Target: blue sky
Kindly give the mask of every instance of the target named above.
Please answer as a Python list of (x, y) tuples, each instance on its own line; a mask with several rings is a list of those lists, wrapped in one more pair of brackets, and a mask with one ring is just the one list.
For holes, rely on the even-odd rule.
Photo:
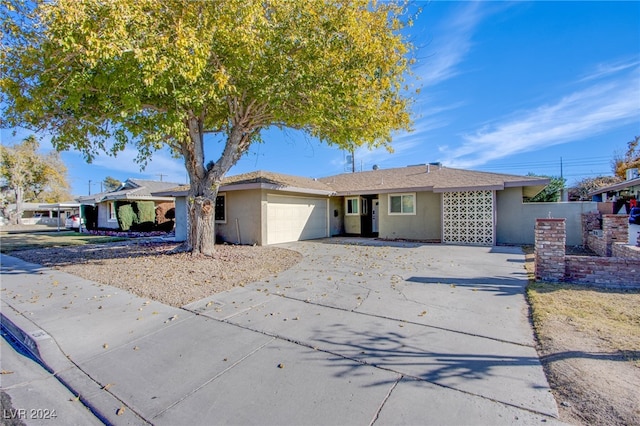
[[(394, 136), (394, 151), (358, 149), (355, 154), (356, 170), (371, 170), (373, 164), (386, 168), (440, 161), (444, 166), (523, 175), (529, 173), (557, 176), (562, 172), (570, 185), (583, 178), (611, 174), (613, 156), (625, 153), (628, 141), (640, 134), (640, 2), (497, 2), (433, 2), (415, 2), (423, 10), (408, 34), (417, 49), (414, 73), (421, 90), (414, 104), (414, 132)], [(259, 169), (310, 177), (321, 177), (348, 171), (344, 152), (323, 144), (297, 131), (270, 130), (263, 133), (264, 143), (257, 145), (230, 170), (231, 175)], [(187, 181), (183, 162), (159, 151), (143, 172), (133, 160), (137, 153), (130, 148), (115, 157), (101, 156), (88, 166), (78, 153), (66, 152), (61, 155), (68, 168), (73, 195), (87, 194), (91, 180), (91, 193), (100, 192), (100, 181), (109, 176), (124, 180), (130, 177), (183, 183)], [(28, 134), (21, 131), (15, 138), (9, 129), (2, 129), (2, 144), (9, 144)], [(211, 138), (207, 161), (216, 159), (222, 144)], [(42, 143), (43, 150), (51, 149), (45, 138)]]

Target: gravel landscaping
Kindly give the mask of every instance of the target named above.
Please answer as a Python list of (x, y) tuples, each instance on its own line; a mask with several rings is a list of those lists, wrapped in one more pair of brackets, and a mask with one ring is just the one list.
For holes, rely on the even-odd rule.
[(132, 242), (39, 249), (12, 252), (11, 255), (30, 262), (53, 268), (94, 281), (123, 289), (145, 298), (153, 299), (172, 306), (179, 307), (219, 292), (275, 275), (295, 265), (302, 258), (299, 253), (281, 248), (269, 247), (218, 245), (215, 257), (193, 256), (188, 253), (177, 251), (178, 243), (165, 243), (134, 241)]

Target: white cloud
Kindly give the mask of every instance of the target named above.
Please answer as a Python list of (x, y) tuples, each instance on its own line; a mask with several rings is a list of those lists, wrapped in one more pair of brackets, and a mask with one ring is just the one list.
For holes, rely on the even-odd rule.
[[(476, 28), (489, 12), (485, 4), (478, 2), (470, 2), (456, 10), (455, 14), (444, 19), (445, 24), (437, 26), (433, 29), (434, 36), (427, 45), (419, 47), (421, 52), (416, 69), (416, 73), (425, 86), (435, 86), (461, 73), (459, 66), (473, 46), (472, 37)], [(424, 13), (428, 13), (427, 9)]]
[(607, 63), (602, 63), (597, 65), (594, 70), (589, 73), (580, 79), (579, 82), (584, 82), (607, 77), (621, 72), (627, 70), (631, 68), (636, 68), (640, 65), (640, 61), (636, 59), (625, 59)]
[(559, 144), (576, 141), (638, 120), (640, 116), (640, 81), (637, 68), (628, 75), (616, 81), (598, 83), (570, 94), (549, 105), (545, 105), (519, 113), (496, 124), (487, 126), (471, 134), (463, 136), (464, 142), (459, 148), (440, 147), (441, 156), (440, 161), (451, 167), (467, 168), (480, 166), (490, 161)]

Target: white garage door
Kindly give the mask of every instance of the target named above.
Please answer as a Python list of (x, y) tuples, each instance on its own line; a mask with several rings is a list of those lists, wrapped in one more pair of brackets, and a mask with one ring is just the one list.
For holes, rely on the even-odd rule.
[(268, 195), (267, 222), (267, 243), (271, 244), (328, 237), (327, 226), (327, 199), (272, 195)]

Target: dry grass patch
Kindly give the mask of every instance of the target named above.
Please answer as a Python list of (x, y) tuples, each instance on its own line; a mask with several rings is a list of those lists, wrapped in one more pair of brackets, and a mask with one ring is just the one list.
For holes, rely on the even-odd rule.
[(17, 233), (13, 234), (5, 232), (0, 232), (0, 252), (7, 254), (16, 251), (29, 250), (41, 248), (71, 246), (90, 244), (96, 244), (120, 241), (124, 240), (124, 238), (105, 236), (98, 236), (70, 231), (63, 231), (59, 232), (43, 232)]
[[(551, 387), (559, 404), (561, 420), (573, 424), (596, 424), (619, 425), (640, 424), (640, 393), (637, 388), (640, 381), (640, 291), (617, 291), (579, 285), (535, 283), (532, 277), (527, 293), (539, 346), (538, 350)], [(533, 278), (534, 255), (528, 249), (526, 267)]]
[(536, 328), (540, 327), (539, 333), (541, 338), (551, 338), (544, 335), (544, 324), (553, 321), (569, 325), (576, 331), (595, 342), (600, 349), (622, 354), (626, 354), (626, 358), (640, 368), (640, 293), (621, 292), (564, 284), (543, 284), (538, 283), (529, 285), (528, 292), (529, 299), (533, 305), (533, 318)]

